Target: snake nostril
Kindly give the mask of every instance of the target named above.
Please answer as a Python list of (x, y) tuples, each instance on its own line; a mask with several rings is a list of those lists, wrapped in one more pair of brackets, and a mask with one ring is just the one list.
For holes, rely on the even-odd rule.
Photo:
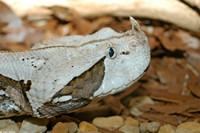
[(130, 53), (130, 51), (124, 51), (119, 54), (123, 55), (129, 55)]

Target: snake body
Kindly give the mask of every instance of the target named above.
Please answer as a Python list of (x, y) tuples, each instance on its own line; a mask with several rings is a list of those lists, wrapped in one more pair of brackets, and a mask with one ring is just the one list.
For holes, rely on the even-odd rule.
[(150, 51), (147, 39), (137, 22), (131, 17), (130, 18), (132, 25), (132, 30), (122, 33), (118, 33), (110, 28), (105, 28), (91, 35), (84, 36), (74, 35), (51, 40), (44, 41), (35, 45), (31, 50), (20, 52), (0, 52), (0, 117), (7, 117), (26, 114), (41, 118), (44, 117), (51, 117), (63, 113), (75, 111), (87, 105), (92, 102), (102, 98), (108, 95), (116, 93), (125, 89), (134, 83), (143, 75), (149, 64), (150, 60)]

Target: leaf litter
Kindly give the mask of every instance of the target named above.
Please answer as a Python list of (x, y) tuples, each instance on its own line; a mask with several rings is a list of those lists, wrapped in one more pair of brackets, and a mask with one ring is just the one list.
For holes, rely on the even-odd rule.
[[(160, 21), (140, 19), (138, 18), (137, 20), (148, 37), (152, 55), (151, 63), (147, 72), (140, 81), (124, 91), (113, 96), (109, 96), (97, 103), (92, 104), (79, 112), (67, 114), (74, 119), (65, 119), (61, 121), (60, 116), (49, 119), (48, 130), (53, 130), (53, 132), (59, 132), (55, 130), (60, 126), (65, 127), (67, 125), (58, 122), (74, 122), (78, 125), (82, 120), (91, 122), (95, 117), (105, 117), (117, 115), (125, 119), (130, 116), (141, 123), (148, 122), (158, 122), (163, 125), (168, 124), (177, 126), (182, 123), (189, 121), (200, 122), (200, 41), (200, 33), (190, 32)], [(90, 34), (104, 27), (110, 27), (119, 32), (125, 31), (131, 29), (131, 25), (128, 18), (120, 17), (107, 16), (84, 18), (79, 16), (77, 13), (70, 9), (64, 9), (58, 6), (50, 8), (53, 11), (45, 16), (28, 16), (22, 19), (16, 16), (14, 12), (7, 7), (4, 3), (0, 2), (0, 50), (17, 51), (30, 49), (35, 43), (44, 40), (68, 35), (77, 34), (85, 35)], [(122, 132), (117, 129), (110, 131), (106, 129), (97, 127), (100, 132)], [(57, 122), (59, 124), (53, 129)]]

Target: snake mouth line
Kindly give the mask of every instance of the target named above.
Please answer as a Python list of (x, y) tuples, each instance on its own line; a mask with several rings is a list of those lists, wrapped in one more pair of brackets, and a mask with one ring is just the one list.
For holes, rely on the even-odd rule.
[(141, 74), (135, 79), (131, 82), (123, 86), (122, 87), (122, 88), (126, 88), (129, 87), (139, 80), (140, 78), (144, 76), (145, 72), (145, 71)]
[[(125, 89), (126, 88), (130, 87), (132, 85), (136, 82), (142, 77), (143, 77), (147, 70), (149, 69), (150, 65), (150, 59), (149, 57), (149, 62), (145, 69), (143, 71), (139, 76), (136, 76), (138, 77), (128, 83), (120, 86), (120, 87), (112, 89), (112, 90), (106, 93), (103, 93), (103, 91), (97, 95), (95, 95), (94, 96), (95, 92), (94, 93), (92, 97), (89, 98), (94, 100), (91, 101), (97, 101), (94, 99), (101, 99), (106, 96), (108, 95), (117, 93)], [(150, 53), (149, 52), (144, 56), (150, 57)], [(96, 92), (98, 90), (97, 88)]]
[[(103, 97), (108, 95), (117, 93), (125, 89), (126, 88), (130, 87), (132, 85), (136, 82), (142, 77), (143, 77), (144, 73), (145, 75), (145, 70), (143, 73), (138, 76), (138, 77), (127, 84), (126, 84), (114, 89), (115, 90), (112, 94), (112, 89), (110, 92), (106, 93), (100, 93), (99, 95), (89, 98), (92, 99), (94, 100), (92, 101), (97, 101), (103, 98)], [(146, 70), (149, 68), (144, 69)], [(96, 99), (98, 100), (95, 100)]]
[(139, 80), (142, 76), (143, 77), (146, 72), (150, 66), (150, 61), (148, 65), (144, 70), (143, 73), (138, 76), (138, 77), (127, 84), (121, 86), (115, 89), (116, 90), (118, 90), (114, 93), (116, 93), (120, 91), (122, 90), (120, 89), (124, 89), (129, 87)]
[[(146, 73), (150, 66), (150, 59), (149, 62), (145, 69), (144, 69), (143, 73), (141, 73), (138, 77), (127, 84), (121, 86), (115, 89), (116, 90), (118, 90), (114, 93), (116, 93), (122, 90), (123, 89), (127, 88), (134, 84), (136, 82), (142, 77), (143, 77), (145, 73)], [(150, 57), (150, 53), (146, 54)]]
[(144, 71), (144, 73), (149, 69), (150, 65), (150, 62)]

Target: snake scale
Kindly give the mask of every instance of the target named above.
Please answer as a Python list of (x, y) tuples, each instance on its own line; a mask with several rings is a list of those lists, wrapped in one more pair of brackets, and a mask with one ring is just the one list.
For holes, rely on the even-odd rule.
[(29, 51), (13, 52), (0, 51), (0, 118), (22, 115), (31, 115), (38, 118), (49, 117), (68, 112), (72, 112), (85, 106), (94, 101), (101, 99), (106, 96), (123, 90), (137, 81), (146, 71), (150, 61), (150, 50), (147, 38), (136, 21), (131, 16), (132, 30), (122, 33), (118, 33), (110, 28), (104, 28), (94, 34), (85, 36), (75, 35), (63, 37), (51, 40), (47, 40), (36, 44)]

